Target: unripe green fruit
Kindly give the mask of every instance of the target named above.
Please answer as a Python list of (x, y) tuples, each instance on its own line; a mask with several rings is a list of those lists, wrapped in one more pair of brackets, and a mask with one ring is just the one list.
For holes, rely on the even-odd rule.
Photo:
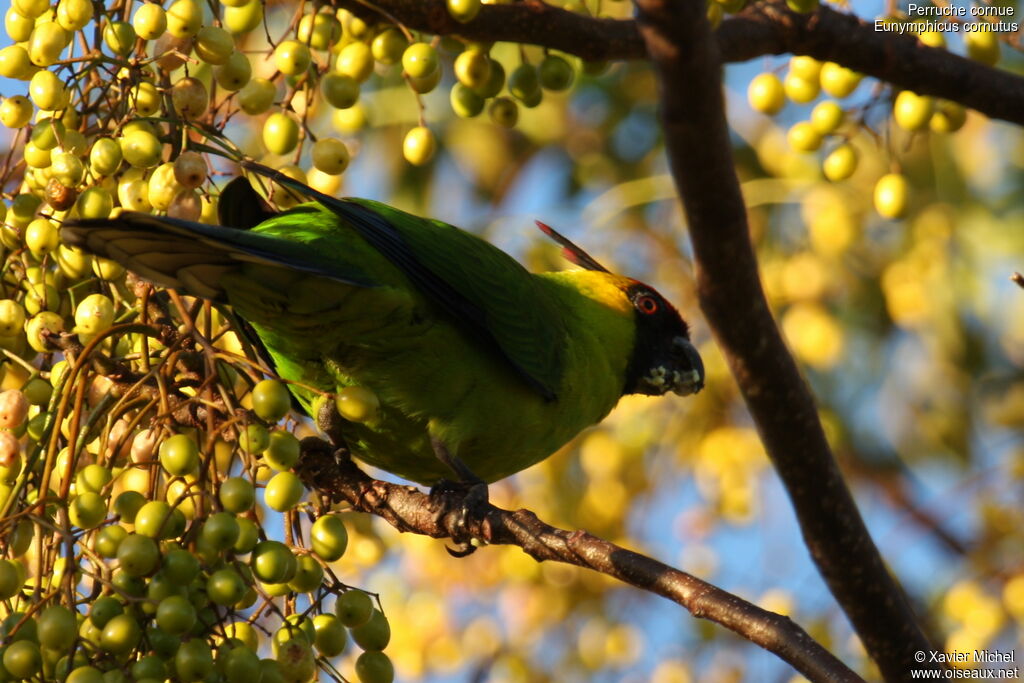
[(340, 39), (342, 32), (341, 24), (333, 14), (322, 12), (317, 12), (310, 14), (305, 14), (300, 20), (297, 30), (297, 37), (299, 42), (317, 50), (326, 50)]
[[(147, 212), (153, 209), (148, 199), (148, 181), (142, 176), (130, 176), (126, 173), (118, 184), (118, 200), (121, 206), (127, 209), (143, 212)], [(94, 270), (99, 262), (94, 261)]]
[[(933, 132), (940, 133), (951, 133), (957, 131), (965, 124), (967, 113), (965, 108), (961, 105), (951, 101), (941, 100), (936, 103), (934, 112), (930, 120), (930, 128)], [(2, 113), (0, 113), (0, 118), (2, 118)]]
[(157, 567), (160, 561), (160, 551), (154, 539), (139, 533), (134, 533), (125, 538), (121, 543), (118, 549), (117, 558), (122, 571), (130, 577), (141, 577), (152, 573)]
[(199, 466), (199, 450), (197, 445), (188, 435), (179, 434), (171, 437), (162, 442), (159, 448), (159, 457), (161, 465), (168, 473), (174, 476), (183, 476), (197, 471)]
[(549, 54), (542, 61), (539, 67), (539, 83), (545, 89), (555, 91), (564, 91), (571, 87), (575, 76), (574, 68), (561, 56)]
[(187, 38), (196, 35), (202, 26), (203, 16), (202, 8), (196, 0), (175, 0), (166, 11), (167, 31), (172, 35), (179, 38)]
[(461, 23), (467, 23), (475, 18), (479, 12), (481, 7), (481, 0), (447, 0), (447, 8), (452, 17)]
[(20, 45), (12, 45), (0, 49), (0, 76), (13, 79), (24, 80), (30, 79), (35, 72), (35, 67), (30, 59), (28, 52), (25, 48)]
[(786, 0), (786, 3), (789, 8), (795, 12), (804, 14), (813, 12), (817, 10), (819, 6), (819, 0)]
[(0, 300), (0, 336), (12, 336), (21, 331), (25, 321), (25, 312), (23, 307), (18, 301), (11, 299)]
[(33, 128), (30, 137), (31, 144), (40, 150), (49, 151), (55, 149), (66, 134), (66, 130), (64, 125), (60, 120), (51, 118), (39, 119)]
[(259, 0), (251, 0), (239, 6), (227, 6), (223, 12), (223, 26), (234, 35), (243, 35), (257, 28), (263, 21), (263, 3)]
[(348, 536), (346, 528), (340, 517), (336, 515), (323, 515), (314, 522), (310, 531), (313, 551), (326, 562), (334, 562), (341, 558), (347, 548)]
[(465, 118), (471, 118), (476, 116), (482, 112), (486, 101), (473, 90), (460, 83), (455, 83), (450, 92), (450, 103), (454, 112), (460, 117)]
[[(428, 163), (433, 157), (436, 151), (436, 141), (431, 130), (423, 126), (419, 126), (410, 130), (406, 135), (403, 142), (403, 155), (409, 163), (419, 166)], [(339, 401), (350, 399), (342, 399), (339, 394)]]
[(374, 65), (374, 59), (370, 47), (359, 41), (347, 44), (339, 53), (335, 63), (335, 69), (338, 73), (349, 76), (359, 83), (363, 82), (373, 73)]
[(147, 1), (137, 9), (132, 20), (132, 24), (138, 36), (145, 40), (155, 40), (162, 36), (167, 30), (167, 19), (165, 10), (161, 5)]
[(131, 166), (142, 169), (154, 167), (159, 163), (162, 152), (162, 144), (156, 136), (146, 131), (140, 130), (133, 130), (125, 134), (120, 140), (120, 146), (123, 157)]
[(383, 652), (375, 651), (368, 651), (362, 653), (356, 661), (355, 670), (360, 683), (391, 683), (394, 679), (394, 670), (392, 662)]
[(121, 163), (122, 157), (121, 146), (111, 138), (99, 138), (94, 142), (89, 155), (90, 170), (94, 174), (100, 176), (109, 176), (116, 172)]
[(839, 146), (828, 155), (823, 163), (823, 170), (825, 177), (831, 181), (836, 182), (850, 177), (856, 169), (858, 158), (857, 152), (853, 146), (847, 143)]
[(403, 70), (412, 78), (424, 78), (433, 74), (439, 67), (438, 57), (435, 49), (430, 44), (420, 42), (411, 44), (403, 53), (402, 58)]
[(259, 527), (251, 519), (245, 518), (238, 518), (240, 529), (239, 537), (232, 549), (235, 554), (245, 554), (251, 552), (259, 542)]
[(308, 70), (311, 63), (311, 56), (309, 48), (296, 40), (286, 40), (278, 44), (274, 52), (274, 64), (280, 72), (291, 76), (303, 74)]
[(806, 79), (796, 74), (790, 73), (786, 77), (783, 83), (783, 88), (787, 97), (794, 102), (799, 103), (807, 103), (812, 101), (817, 97), (820, 92), (820, 85), (817, 79), (814, 80)]
[(52, 163), (52, 157), (49, 151), (40, 149), (30, 142), (25, 145), (23, 152), (23, 159), (28, 167), (34, 169), (39, 169), (48, 168)]
[(510, 93), (517, 99), (525, 103), (530, 101), (540, 93), (540, 86), (537, 71), (535, 67), (525, 63), (520, 65), (513, 71), (508, 80), (508, 88)]
[(55, 224), (48, 219), (40, 218), (32, 221), (28, 226), (25, 233), (25, 244), (36, 258), (41, 259), (56, 249), (60, 243), (58, 230)]
[(264, 124), (262, 137), (265, 145), (270, 153), (284, 156), (296, 148), (299, 138), (299, 124), (284, 112), (275, 112), (268, 117)]
[[(231, 513), (239, 513), (244, 512), (252, 508), (255, 502), (255, 491), (253, 485), (248, 481), (240, 477), (230, 477), (223, 482), (220, 487), (218, 497), (225, 510)], [(236, 533), (236, 542), (239, 537)]]
[(491, 75), (491, 61), (484, 52), (473, 49), (467, 49), (457, 56), (454, 65), (455, 75), (459, 82), (469, 88), (481, 88), (487, 84)]
[(295, 557), (291, 550), (282, 543), (269, 540), (258, 543), (252, 551), (250, 563), (254, 576), (262, 582), (272, 584), (285, 583), (293, 578), (297, 565)]
[(77, 634), (77, 623), (74, 613), (69, 609), (60, 605), (51, 605), (43, 610), (37, 617), (37, 632), (40, 646), (56, 650), (61, 650), (70, 647)]
[(213, 670), (213, 657), (209, 646), (202, 639), (192, 639), (182, 644), (174, 657), (175, 670), (179, 679), (183, 681), (188, 682), (204, 680)]
[(371, 52), (376, 61), (386, 65), (391, 65), (399, 62), (405, 50), (409, 44), (404, 34), (396, 28), (389, 28), (376, 35), (371, 44)]
[(100, 644), (103, 649), (113, 654), (123, 654), (131, 651), (138, 645), (142, 634), (137, 619), (129, 614), (122, 614), (114, 617), (104, 626), (100, 640)]
[[(97, 493), (101, 493), (113, 477), (110, 469), (98, 464), (90, 464), (79, 470), (75, 476), (75, 484), (77, 493), (82, 493), (87, 491)], [(89, 296), (101, 297), (109, 302), (109, 299), (103, 295), (96, 294)], [(110, 313), (112, 318), (114, 305), (110, 304)]]
[(442, 74), (441, 68), (440, 67), (426, 76), (419, 78), (409, 78), (408, 83), (409, 87), (415, 92), (421, 94), (425, 94), (434, 90), (440, 82)]
[(278, 380), (268, 379), (256, 384), (252, 391), (252, 402), (254, 412), (262, 419), (272, 423), (277, 422), (285, 416), (291, 407), (291, 397), (286, 386)]
[(513, 127), (518, 120), (518, 108), (515, 102), (511, 99), (507, 97), (498, 97), (490, 102), (488, 109), (488, 113), (493, 123), (508, 128)]
[(344, 651), (347, 644), (347, 632), (344, 626), (336, 616), (331, 614), (321, 614), (314, 617), (313, 622), (315, 633), (314, 645), (321, 655), (328, 657), (336, 657)]
[(0, 598), (5, 600), (14, 596), (20, 588), (22, 583), (21, 571), (15, 562), (5, 559), (0, 559)]
[(178, 193), (185, 189), (176, 179), (174, 163), (164, 163), (157, 167), (152, 173), (148, 182), (148, 200), (153, 207), (159, 210), (167, 210)]
[(207, 595), (214, 604), (225, 606), (231, 606), (237, 604), (243, 597), (247, 588), (241, 576), (234, 569), (226, 568), (213, 572), (208, 579), (206, 585)]
[(129, 91), (129, 101), (135, 108), (136, 114), (143, 117), (156, 115), (161, 111), (163, 102), (162, 97), (154, 84), (147, 81), (142, 81)]
[(290, 472), (284, 471), (278, 473), (267, 482), (264, 492), (264, 499), (267, 506), (276, 511), (281, 512), (292, 509), (301, 500), (305, 493), (305, 488), (298, 476)]
[(810, 121), (813, 127), (820, 133), (824, 135), (835, 132), (843, 122), (845, 117), (845, 113), (841, 106), (836, 102), (832, 100), (826, 100), (816, 105), (811, 113)]
[(804, 152), (817, 150), (820, 147), (822, 140), (821, 134), (807, 121), (800, 121), (792, 126), (787, 133), (787, 140), (790, 146), (795, 150)]
[(124, 609), (122, 603), (118, 599), (111, 596), (101, 596), (94, 601), (90, 607), (89, 612), (89, 621), (96, 627), (101, 629), (114, 617), (123, 613)]
[(200, 565), (198, 559), (189, 551), (179, 548), (173, 548), (164, 555), (161, 571), (168, 579), (180, 585), (187, 585), (193, 582), (200, 574)]
[(16, 680), (23, 679), (28, 679), (36, 675), (40, 671), (42, 660), (38, 644), (28, 640), (21, 640), (10, 644), (3, 652), (2, 660), (3, 666), (7, 673)]
[(26, 97), (19, 95), (15, 95), (4, 99), (0, 106), (0, 123), (6, 127), (15, 129), (24, 127), (30, 121), (34, 109), (31, 102)]
[(348, 165), (350, 160), (348, 149), (342, 141), (332, 138), (322, 138), (314, 144), (312, 151), (312, 160), (315, 168), (330, 175), (338, 175), (344, 172)]
[(156, 610), (156, 624), (164, 632), (170, 635), (179, 635), (189, 632), (194, 626), (196, 622), (196, 611), (192, 603), (187, 597), (172, 595), (161, 600)]
[(898, 126), (908, 131), (917, 131), (922, 130), (928, 126), (934, 110), (934, 101), (931, 97), (919, 95), (911, 91), (904, 90), (897, 95), (893, 105), (893, 118)]
[(269, 80), (262, 78), (253, 78), (240, 90), (236, 98), (242, 110), (250, 115), (262, 114), (272, 105), (276, 95), (276, 86)]
[(347, 627), (351, 629), (360, 627), (367, 623), (375, 611), (372, 600), (369, 595), (362, 591), (355, 589), (350, 589), (337, 598), (336, 611), (338, 619)]
[(94, 548), (96, 553), (101, 557), (109, 559), (116, 558), (118, 549), (121, 543), (127, 536), (128, 532), (124, 527), (115, 524), (106, 526), (99, 530), (94, 541)]
[(214, 26), (203, 26), (196, 35), (193, 41), (193, 48), (197, 56), (206, 63), (214, 65), (224, 64), (235, 50), (234, 41), (230, 33), (222, 28)]
[[(358, 386), (352, 386), (341, 389), (335, 399), (336, 407), (342, 417), (350, 421), (364, 423), (376, 419), (380, 405), (379, 400), (374, 392), (366, 387)], [(406, 137), (407, 142), (412, 132), (418, 130), (425, 130), (428, 134), (430, 130), (422, 127), (409, 132)], [(433, 144), (432, 133), (429, 144)], [(432, 148), (429, 155), (433, 154)]]
[(76, 155), (64, 152), (56, 152), (51, 154), (51, 175), (66, 187), (75, 187), (83, 180), (85, 172), (85, 167), (81, 160)]
[(48, 67), (56, 62), (67, 45), (70, 37), (66, 31), (58, 24), (53, 22), (44, 22), (35, 27), (29, 40), (28, 49), (28, 56), (33, 64), (40, 67)]
[(35, 24), (33, 18), (27, 17), (19, 13), (14, 7), (10, 7), (6, 13), (4, 23), (6, 32), (12, 41), (23, 42), (29, 39)]
[(252, 74), (251, 64), (247, 56), (242, 52), (236, 51), (231, 53), (225, 62), (213, 70), (215, 80), (224, 89), (232, 92), (238, 91), (250, 82)]
[(324, 98), (331, 106), (341, 109), (352, 107), (359, 100), (360, 90), (359, 83), (350, 76), (338, 73), (329, 73), (324, 76), (320, 83), (321, 92)]
[(84, 492), (76, 496), (71, 502), (69, 509), (69, 517), (72, 524), (83, 529), (91, 529), (96, 527), (104, 520), (106, 513), (106, 502), (100, 495), (90, 492)]
[(112, 326), (115, 317), (114, 304), (107, 296), (100, 294), (91, 294), (81, 301), (75, 311), (75, 330), (79, 333), (94, 335), (102, 332)]
[(29, 97), (38, 108), (47, 111), (57, 111), (67, 107), (69, 99), (69, 94), (66, 86), (56, 74), (47, 70), (40, 70), (31, 77), (29, 88)]
[(57, 23), (65, 30), (69, 32), (73, 32), (82, 29), (92, 20), (94, 13), (92, 3), (88, 0), (61, 0), (58, 4), (56, 14)]
[(122, 21), (115, 21), (107, 24), (103, 32), (104, 42), (111, 51), (120, 56), (126, 56), (133, 51), (136, 39), (136, 33), (132, 24)]
[(859, 84), (862, 78), (861, 74), (833, 62), (827, 62), (822, 65), (819, 78), (822, 91), (832, 96), (841, 99), (851, 94)]
[(46, 0), (12, 0), (11, 5), (14, 10), (26, 17), (33, 19), (42, 15), (49, 9), (49, 2)]
[(365, 650), (383, 650), (390, 641), (391, 633), (390, 626), (386, 618), (380, 610), (373, 609), (369, 619), (363, 624), (350, 630), (354, 641)]
[(754, 77), (749, 84), (747, 92), (748, 103), (755, 110), (770, 116), (779, 112), (785, 104), (785, 93), (782, 83), (774, 73), (761, 73)]
[(881, 216), (892, 219), (899, 218), (905, 213), (909, 189), (905, 176), (898, 173), (891, 173), (880, 178), (875, 187), (873, 197), (876, 210)]
[(298, 440), (292, 433), (282, 430), (278, 430), (270, 433), (269, 442), (263, 453), (264, 462), (277, 471), (282, 471), (290, 469), (297, 463), (300, 453), (300, 444)]

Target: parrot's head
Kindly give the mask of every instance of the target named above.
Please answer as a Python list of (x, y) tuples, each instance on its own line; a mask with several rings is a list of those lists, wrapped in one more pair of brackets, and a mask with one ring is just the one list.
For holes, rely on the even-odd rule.
[(541, 230), (561, 245), (565, 256), (573, 263), (589, 271), (595, 271), (605, 275), (606, 284), (616, 291), (616, 297), (621, 309), (631, 315), (635, 326), (634, 341), (626, 372), (624, 394), (662, 395), (671, 391), (682, 396), (698, 393), (703, 387), (705, 379), (704, 365), (697, 350), (690, 340), (688, 326), (674, 307), (652, 287), (636, 280), (611, 273), (582, 249), (547, 225), (536, 221)]
[(661, 395), (671, 391), (682, 396), (698, 393), (704, 387), (705, 373), (701, 357), (689, 338), (689, 327), (673, 306), (653, 288), (643, 283), (627, 278), (619, 278), (623, 281), (620, 286), (631, 305), (636, 326), (635, 340), (626, 375), (625, 393), (632, 394)]

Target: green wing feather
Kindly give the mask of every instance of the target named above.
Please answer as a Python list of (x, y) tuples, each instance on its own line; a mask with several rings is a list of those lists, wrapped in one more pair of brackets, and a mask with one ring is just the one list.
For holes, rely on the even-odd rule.
[(141, 213), (125, 212), (114, 218), (66, 221), (61, 227), (61, 236), (66, 243), (116, 261), (142, 276), (162, 286), (183, 288), (195, 295), (224, 302), (224, 293), (220, 286), (221, 277), (245, 263), (282, 267), (315, 275), (349, 285), (371, 287), (377, 284), (352, 262), (332, 259), (322, 251), (299, 240), (284, 240), (274, 236)]
[(244, 162), (243, 166), (321, 204), (336, 214), (405, 274), (426, 298), (453, 317), (468, 333), (486, 346), (494, 347), (525, 381), (548, 400), (553, 400), (563, 371), (562, 355), (566, 332), (561, 312), (533, 276), (503, 251), (483, 240), (443, 222), (423, 219), (374, 201), (357, 199), (335, 199), (259, 164)]

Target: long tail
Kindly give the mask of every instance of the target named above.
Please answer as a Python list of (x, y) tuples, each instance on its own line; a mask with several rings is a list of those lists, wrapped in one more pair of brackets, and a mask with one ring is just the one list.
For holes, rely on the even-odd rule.
[(347, 284), (368, 287), (373, 283), (353, 276), (352, 271), (340, 272), (338, 265), (304, 244), (265, 234), (134, 212), (125, 212), (112, 219), (66, 220), (61, 227), (62, 240), (87, 252), (114, 260), (144, 278), (162, 286), (182, 289), (194, 295), (224, 302), (224, 293), (220, 286), (221, 276), (244, 262), (263, 264), (311, 273)]

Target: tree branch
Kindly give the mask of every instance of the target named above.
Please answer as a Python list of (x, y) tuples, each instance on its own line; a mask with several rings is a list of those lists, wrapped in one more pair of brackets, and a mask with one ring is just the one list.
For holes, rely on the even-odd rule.
[[(875, 30), (873, 24), (825, 6), (808, 15), (790, 11), (783, 0), (764, 0), (723, 21), (715, 36), (723, 62), (740, 62), (768, 54), (800, 54), (838, 63), (901, 88), (958, 102), (991, 117), (1024, 125), (1024, 78), (1004, 70), (996, 69), (942, 50), (925, 46), (913, 36)], [(596, 18), (570, 12), (535, 0), (505, 5), (484, 5), (475, 20), (461, 25), (448, 14), (445, 0), (374, 0), (373, 5), (413, 29), (440, 35), (457, 35), (476, 41), (510, 41), (538, 45), (570, 53), (590, 61), (646, 59), (647, 53), (635, 21)], [(333, 0), (333, 4), (369, 18), (376, 14), (365, 0)]]
[(659, 78), (662, 116), (670, 165), (685, 208), (694, 249), (698, 297), (706, 317), (738, 383), (766, 447), (794, 505), (811, 556), (887, 681), (908, 680), (912, 669), (927, 666), (914, 662), (914, 652), (933, 650), (923, 634), (903, 592), (888, 571), (865, 526), (835, 462), (821, 426), (814, 400), (780, 335), (763, 293), (738, 181), (735, 174), (721, 88), (721, 64), (718, 44), (712, 37), (701, 0), (637, 0), (640, 27)]
[[(469, 534), (490, 544), (516, 545), (538, 561), (556, 561), (597, 571), (639, 588), (658, 594), (686, 608), (696, 617), (712, 620), (780, 657), (813, 682), (863, 683), (862, 679), (808, 635), (800, 626), (785, 616), (772, 613), (686, 573), (582, 531), (572, 532), (547, 525), (529, 510), (504, 510), (487, 504), (482, 515), (468, 521)], [(298, 472), (308, 486), (337, 501), (347, 501), (354, 509), (380, 516), (401, 532), (411, 532), (437, 538), (455, 538), (467, 529), (462, 520), (465, 503), (464, 493), (425, 494), (417, 488), (371, 479), (347, 458), (337, 459), (331, 446), (315, 437), (303, 440)]]

